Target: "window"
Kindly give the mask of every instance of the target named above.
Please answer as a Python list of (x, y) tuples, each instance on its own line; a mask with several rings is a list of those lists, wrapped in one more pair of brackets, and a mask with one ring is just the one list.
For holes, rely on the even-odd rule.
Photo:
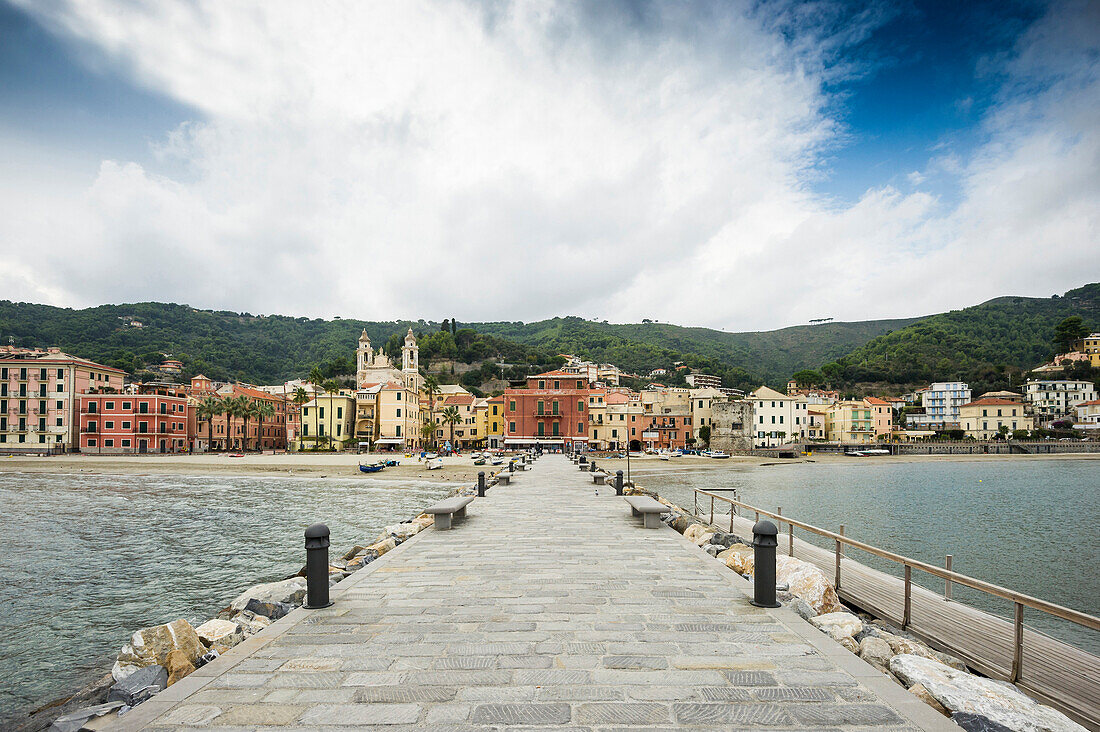
[(545, 389), (545, 380), (539, 380), (538, 383), (538, 388), (541, 389)]
[(584, 400), (578, 400), (578, 411), (584, 411)]
[(104, 424), (104, 429), (109, 430), (114, 428), (114, 422), (112, 421), (105, 421)]
[(537, 425), (537, 432), (538, 436), (545, 436), (545, 423), (539, 422)]
[(578, 380), (577, 383), (577, 387), (578, 389), (582, 389), (583, 387), (583, 382), (580, 380)]
[(89, 447), (96, 447), (98, 442), (94, 439), (89, 439), (87, 443)]
[(611, 434), (612, 438), (616, 438), (618, 437), (617, 430), (618, 429), (612, 429)]
[(336, 419), (341, 419), (343, 415), (343, 407), (341, 406), (337, 406), (336, 415)]
[(58, 381), (60, 382), (57, 382), (55, 388), (55, 392), (59, 393), (64, 391), (64, 387), (62, 382)]
[(138, 422), (138, 433), (148, 433), (148, 422)]
[(553, 383), (553, 388), (556, 390), (561, 388), (560, 385), (560, 381), (556, 379)]
[(509, 433), (513, 433), (513, 435), (516, 431), (516, 423), (514, 422), (509, 422)]
[(552, 433), (555, 437), (560, 435), (560, 429), (559, 422), (553, 422), (552, 427)]
[(132, 409), (132, 403), (130, 402), (122, 402), (122, 408), (124, 411), (128, 411)]
[(396, 411), (396, 417), (400, 418), (402, 416), (402, 412), (401, 408), (397, 408)]
[(302, 427), (302, 436), (308, 436), (309, 434), (309, 425), (307, 424), (303, 424)]
[(129, 421), (124, 421), (121, 423), (122, 429), (131, 429), (131, 422)]
[(401, 392), (397, 392), (396, 395), (396, 400), (401, 402), (402, 396)]
[(320, 419), (324, 419), (325, 415), (325, 409), (322, 405), (320, 408), (319, 406), (319, 417)]
[(121, 442), (121, 446), (124, 447), (130, 447), (131, 445), (131, 440), (129, 439), (122, 439)]
[(104, 442), (104, 447), (113, 447), (114, 443), (113, 439), (105, 439)]
[(584, 432), (584, 426), (582, 422), (578, 422), (577, 425), (577, 434), (583, 434)]
[(401, 425), (397, 425), (396, 428), (395, 436), (397, 437), (401, 437)]
[(509, 411), (514, 412), (516, 411), (516, 402), (512, 399), (509, 403)]
[(57, 401), (56, 402), (56, 409), (60, 410), (64, 409), (64, 402), (60, 400), (59, 400)]
[(94, 421), (90, 421), (87, 425), (87, 431), (93, 433), (98, 431), (98, 423)]
[(87, 412), (91, 414), (96, 413), (97, 409), (96, 410), (97, 404), (95, 401), (89, 401), (87, 404)]

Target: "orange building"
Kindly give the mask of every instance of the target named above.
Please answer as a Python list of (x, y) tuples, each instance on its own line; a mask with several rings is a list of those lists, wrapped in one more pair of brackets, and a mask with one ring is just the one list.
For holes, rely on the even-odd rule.
[(183, 389), (164, 385), (144, 385), (137, 387), (137, 394), (89, 394), (80, 396), (80, 452), (110, 454), (179, 453), (188, 451), (187, 397)]
[(552, 371), (527, 378), (527, 389), (505, 389), (504, 396), (505, 447), (510, 448), (524, 448), (539, 445), (552, 449), (583, 449), (588, 440), (588, 379), (563, 371)]
[(286, 449), (286, 421), (290, 407), (295, 406), (284, 397), (238, 384), (228, 385), (215, 392), (209, 379), (197, 379), (192, 381), (191, 393), (196, 404), (211, 395), (222, 400), (242, 396), (252, 402), (267, 403), (273, 407), (273, 414), (265, 417), (250, 417), (246, 420), (238, 416), (232, 416), (224, 412), (213, 416), (210, 420), (201, 415), (195, 414), (193, 439), (197, 450), (265, 450)]

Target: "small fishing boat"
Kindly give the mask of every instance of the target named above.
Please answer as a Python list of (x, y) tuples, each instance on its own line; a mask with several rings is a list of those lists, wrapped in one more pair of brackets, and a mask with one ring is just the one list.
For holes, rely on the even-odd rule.
[(426, 460), (425, 465), (428, 470), (441, 469), (443, 466), (443, 460), (437, 456), (437, 457)]
[(491, 463), (494, 466), (498, 466), (503, 465), (504, 461), (503, 456), (496, 456), (492, 458)]
[(422, 457), (428, 460), (435, 459), (439, 457), (438, 454), (433, 452), (434, 453), (426, 453), (422, 454)]
[(658, 459), (665, 461), (670, 461), (672, 454), (663, 452), (658, 454)]
[(710, 451), (709, 457), (716, 459), (726, 459), (730, 458), (730, 455), (724, 452), (719, 450), (720, 451)]
[(384, 467), (395, 467), (400, 465), (399, 461), (395, 459), (388, 459), (384, 461)]
[(487, 462), (486, 458), (480, 456), (473, 460), (473, 465), (478, 466), (484, 466)]
[(232, 453), (228, 455), (228, 457), (233, 458), (242, 458), (245, 456), (241, 453)]
[(384, 469), (385, 465), (383, 462), (376, 463), (367, 465), (360, 463), (358, 467), (361, 472), (366, 473), (373, 473), (380, 472)]

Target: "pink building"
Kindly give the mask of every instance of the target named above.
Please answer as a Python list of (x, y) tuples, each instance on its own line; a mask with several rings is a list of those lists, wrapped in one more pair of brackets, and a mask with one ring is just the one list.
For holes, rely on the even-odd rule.
[(64, 353), (59, 349), (22, 349), (0, 346), (0, 453), (74, 451), (79, 446), (79, 396), (86, 392), (121, 391), (125, 372)]
[(893, 410), (891, 403), (879, 398), (873, 397), (867, 397), (863, 401), (870, 406), (872, 415), (874, 432), (876, 440), (889, 438), (894, 429)]

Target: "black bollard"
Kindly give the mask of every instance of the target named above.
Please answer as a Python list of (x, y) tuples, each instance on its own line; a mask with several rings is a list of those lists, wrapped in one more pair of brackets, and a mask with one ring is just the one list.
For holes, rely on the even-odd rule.
[(319, 523), (309, 526), (305, 531), (307, 595), (304, 607), (308, 609), (317, 609), (327, 607), (333, 604), (329, 598), (329, 571), (328, 550), (330, 543), (330, 531), (326, 525)]
[(509, 466), (508, 464), (509, 471), (510, 473), (514, 473), (515, 464), (514, 461), (509, 461)]
[(591, 461), (589, 464), (589, 472), (595, 472), (596, 470), (596, 465), (595, 461)]
[(754, 569), (754, 597), (750, 604), (758, 607), (773, 608), (780, 607), (780, 603), (776, 602), (776, 570), (777, 528), (771, 521), (763, 520), (753, 525)]
[(478, 476), (478, 487), (477, 489), (479, 497), (484, 497), (486, 489), (486, 480), (484, 471), (479, 471)]
[(623, 471), (620, 470), (616, 472), (615, 487), (616, 495), (621, 496), (623, 495)]

